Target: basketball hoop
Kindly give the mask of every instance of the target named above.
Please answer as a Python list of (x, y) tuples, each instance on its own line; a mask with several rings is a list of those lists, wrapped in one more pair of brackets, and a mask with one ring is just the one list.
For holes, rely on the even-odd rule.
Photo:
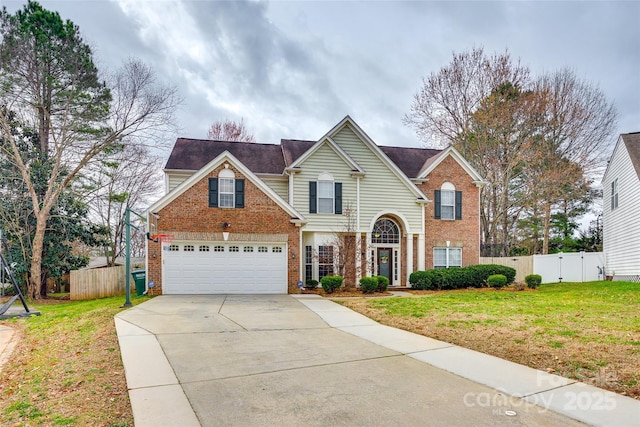
[(172, 234), (161, 234), (163, 233), (159, 234), (151, 235), (149, 238), (155, 242), (166, 243), (170, 243), (174, 240), (174, 235)]

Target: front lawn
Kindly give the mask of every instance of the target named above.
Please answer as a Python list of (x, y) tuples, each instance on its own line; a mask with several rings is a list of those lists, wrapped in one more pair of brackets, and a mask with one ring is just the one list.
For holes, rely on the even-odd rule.
[[(49, 300), (28, 306), (33, 310), (41, 312), (41, 316), (3, 321), (5, 325), (18, 329), (20, 339), (11, 357), (0, 373), (0, 426), (52, 426), (133, 426), (133, 420), (122, 362), (114, 324), (114, 315), (121, 311), (125, 296), (87, 301), (71, 301)], [(132, 298), (133, 305), (145, 301), (148, 297)]]
[(592, 282), (541, 285), (537, 290), (520, 292), (508, 290), (497, 291), (492, 289), (425, 292), (410, 298), (355, 299), (339, 302), (384, 324), (407, 330), (587, 383), (640, 399), (640, 284), (627, 282)]

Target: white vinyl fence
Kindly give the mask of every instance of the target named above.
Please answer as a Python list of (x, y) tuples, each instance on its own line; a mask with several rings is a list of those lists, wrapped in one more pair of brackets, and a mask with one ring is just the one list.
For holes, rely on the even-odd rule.
[(534, 273), (542, 276), (542, 283), (569, 282), (585, 282), (601, 280), (605, 280), (604, 271), (604, 254), (601, 252), (581, 252), (577, 253), (562, 253), (547, 255), (534, 255), (534, 260), (533, 265)]
[(523, 281), (525, 276), (532, 274), (539, 274), (542, 278), (542, 283), (571, 282), (585, 282), (601, 280), (605, 280), (604, 271), (604, 254), (600, 252), (582, 252), (578, 253), (562, 253), (546, 255), (538, 255), (523, 257), (505, 257), (501, 258), (491, 257), (480, 257), (480, 264), (497, 264), (509, 266), (516, 269), (516, 281)]

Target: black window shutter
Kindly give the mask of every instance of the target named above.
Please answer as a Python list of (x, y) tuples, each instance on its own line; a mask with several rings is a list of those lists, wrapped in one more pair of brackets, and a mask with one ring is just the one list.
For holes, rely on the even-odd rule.
[(209, 207), (218, 207), (218, 179), (216, 178), (209, 178)]
[(440, 219), (441, 217), (441, 191), (439, 190), (435, 190), (434, 195), (434, 207), (435, 219)]
[(244, 208), (244, 183), (245, 185), (244, 179), (236, 179), (235, 182), (235, 208)]
[(317, 183), (314, 181), (310, 181), (309, 184), (309, 212), (312, 213), (317, 213)]
[(340, 183), (336, 182), (334, 185), (334, 189), (335, 193), (334, 194), (335, 214), (342, 214), (342, 183)]
[(457, 220), (461, 220), (462, 218), (462, 192), (460, 191), (456, 191), (455, 194), (455, 219)]

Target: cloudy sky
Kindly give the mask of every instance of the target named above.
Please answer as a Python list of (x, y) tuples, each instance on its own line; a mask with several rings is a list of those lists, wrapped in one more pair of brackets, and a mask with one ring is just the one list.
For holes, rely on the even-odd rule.
[[(178, 116), (181, 137), (205, 138), (208, 127), (215, 119), (243, 119), (259, 142), (276, 143), (282, 138), (318, 139), (348, 113), (379, 145), (422, 146), (412, 130), (401, 123), (423, 78), (449, 64), (453, 54), (481, 46), (489, 53), (506, 51), (529, 66), (534, 75), (570, 66), (584, 80), (596, 83), (619, 111), (618, 133), (640, 131), (640, 1), (504, 1), (500, 2), (478, 1), (269, 1), (142, 1), (138, 0), (64, 1), (40, 0), (45, 8), (58, 11), (64, 19), (71, 19), (94, 48), (99, 68), (116, 68), (126, 57), (137, 57), (152, 65), (162, 80), (177, 87), (184, 101)], [(22, 7), (24, 1), (0, 0), (11, 12)]]

